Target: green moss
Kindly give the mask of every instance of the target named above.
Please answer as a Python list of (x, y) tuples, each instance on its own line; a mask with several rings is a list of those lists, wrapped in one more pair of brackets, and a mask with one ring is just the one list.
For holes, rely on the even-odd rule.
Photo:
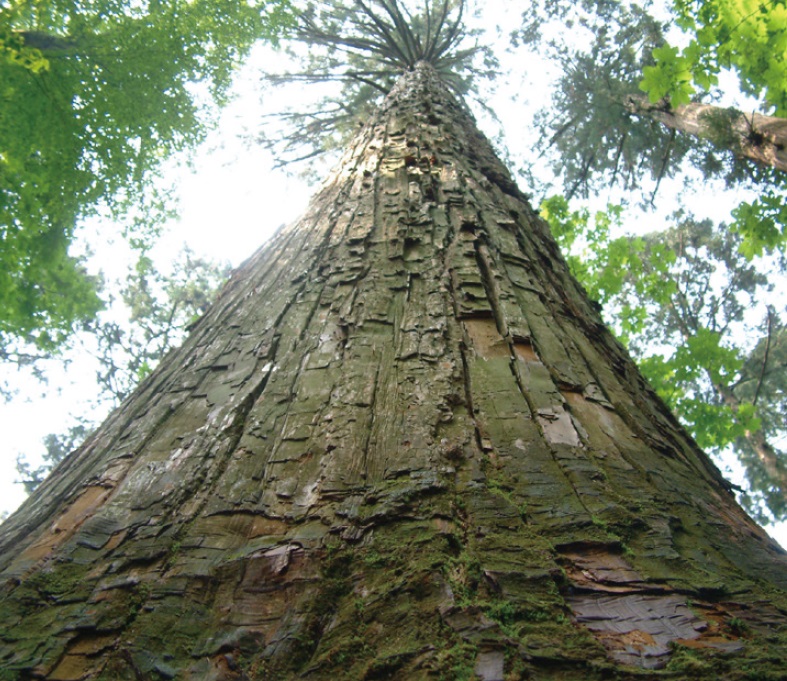
[(383, 567), (386, 563), (386, 558), (379, 553), (376, 549), (367, 550), (363, 555), (363, 561), (365, 565), (371, 568), (376, 568)]
[(472, 602), (477, 592), (483, 572), (481, 565), (477, 558), (468, 552), (463, 550), (458, 556), (449, 558), (444, 565), (444, 574), (450, 586), (458, 606), (468, 605)]
[(345, 669), (358, 663), (361, 658), (367, 658), (372, 653), (372, 649), (364, 636), (360, 635), (354, 635), (344, 639), (338, 644), (327, 651), (320, 659), (321, 663), (325, 666)]
[(180, 553), (181, 549), (181, 541), (176, 539), (171, 545), (168, 552), (163, 564), (162, 569), (162, 573), (168, 571), (175, 563)]
[(362, 678), (365, 681), (371, 681), (379, 679), (389, 679), (405, 665), (416, 653), (414, 652), (405, 652), (396, 654), (373, 660), (366, 669)]
[(53, 603), (64, 603), (85, 600), (89, 595), (93, 582), (87, 579), (88, 566), (64, 562), (50, 565), (38, 571), (22, 582), (11, 597), (24, 605), (34, 609)]
[(726, 624), (726, 628), (732, 635), (740, 637), (745, 636), (751, 632), (750, 626), (743, 620), (737, 617), (732, 617)]
[[(309, 608), (303, 615), (303, 622), (295, 637), (287, 658), (287, 670), (294, 671), (300, 669), (311, 659), (320, 644), (325, 628), (330, 620), (341, 610), (342, 600), (352, 591), (352, 556), (350, 552), (338, 547), (326, 551), (323, 561), (322, 577), (317, 583), (317, 590), (309, 602)], [(332, 664), (332, 653), (325, 662)]]
[(475, 661), (479, 648), (466, 642), (459, 642), (449, 648), (439, 651), (431, 663), (432, 671), (440, 681), (473, 681), (477, 678), (474, 669)]
[(128, 600), (129, 602), (129, 616), (133, 618), (137, 615), (150, 597), (151, 587), (149, 583), (145, 582), (140, 582), (134, 587)]
[(667, 670), (693, 676), (702, 675), (708, 675), (713, 669), (713, 665), (709, 663), (707, 659), (703, 659), (703, 654), (697, 651), (680, 645), (675, 645), (671, 656), (667, 666)]

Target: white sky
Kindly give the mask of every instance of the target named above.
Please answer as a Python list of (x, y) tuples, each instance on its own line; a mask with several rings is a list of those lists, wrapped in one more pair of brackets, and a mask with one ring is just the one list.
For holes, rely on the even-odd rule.
[[(276, 228), (299, 217), (314, 189), (298, 178), (274, 169), (274, 158), (254, 144), (239, 137), (239, 133), (257, 128), (260, 120), (258, 69), (280, 70), (282, 58), (266, 48), (258, 50), (238, 81), (238, 98), (224, 113), (219, 130), (197, 154), (193, 172), (184, 166), (172, 168), (171, 177), (180, 184), (181, 218), (170, 225), (156, 252), (163, 261), (174, 256), (185, 242), (198, 255), (238, 265), (255, 251)], [(0, 512), (14, 510), (25, 497), (21, 485), (13, 484), (16, 479), (15, 461), (18, 453), (24, 453), (34, 466), (43, 451), (42, 438), (49, 433), (64, 432), (71, 422), (69, 414), (85, 414), (96, 391), (93, 366), (89, 357), (76, 360), (65, 372), (54, 367), (48, 386), (22, 381), (18, 398), (0, 407)], [(535, 153), (526, 105), (541, 106), (550, 77), (547, 68), (533, 63), (532, 57), (500, 55), (500, 59), (510, 73), (488, 101), (501, 121), (512, 159)], [(106, 231), (93, 224), (91, 244), (98, 250), (98, 265), (115, 274), (123, 269), (124, 248), (106, 243)], [(664, 216), (680, 206), (673, 191), (663, 185), (658, 196), (659, 213), (635, 216), (637, 231), (646, 232), (664, 227)], [(729, 211), (737, 202), (733, 195), (696, 196), (695, 212), (719, 220), (729, 219)], [(502, 0), (494, 19), (506, 14), (515, 17), (521, 6), (512, 0)], [(782, 545), (787, 546), (787, 523), (767, 528)], [(596, 197), (595, 207), (602, 208), (613, 195)], [(731, 478), (739, 484), (743, 476), (738, 466)], [(276, 95), (270, 93), (266, 102), (275, 111)], [(515, 20), (503, 18), (504, 25), (511, 27)], [(518, 93), (520, 102), (512, 102), (512, 92)]]

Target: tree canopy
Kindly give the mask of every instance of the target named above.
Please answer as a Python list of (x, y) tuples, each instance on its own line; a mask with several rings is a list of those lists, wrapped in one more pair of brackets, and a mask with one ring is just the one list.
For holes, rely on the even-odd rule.
[(0, 8), (0, 233), (0, 342), (4, 359), (19, 359), (19, 343), (51, 352), (79, 323), (92, 318), (101, 305), (96, 292), (97, 283), (70, 248), (79, 220), (99, 213), (115, 221), (126, 220), (126, 232), (135, 243), (145, 243), (170, 207), (154, 180), (163, 159), (200, 143), (211, 122), (208, 102), (223, 104), (234, 68), (258, 39), (274, 40), (290, 18), (289, 0), (139, 2), (98, 0), (87, 4), (66, 0), (14, 0)]

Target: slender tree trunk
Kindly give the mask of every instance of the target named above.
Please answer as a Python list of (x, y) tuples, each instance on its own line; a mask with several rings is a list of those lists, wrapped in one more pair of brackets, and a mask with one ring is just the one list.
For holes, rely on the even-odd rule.
[(761, 430), (755, 431), (746, 431), (743, 438), (750, 449), (756, 454), (757, 458), (767, 473), (768, 477), (775, 483), (780, 497), (787, 502), (787, 472), (779, 454), (775, 449), (768, 441)]
[(719, 473), (662, 405), (571, 278), (554, 242), (463, 107), (451, 97), (428, 65), (422, 64), (402, 78), (373, 119), (363, 128), (300, 222), (285, 229), (239, 269), (190, 337), (3, 526), (0, 546), (6, 597), (0, 603), (0, 660), (12, 678), (90, 679), (549, 679), (654, 678), (636, 667), (698, 670), (708, 678), (741, 678), (738, 669), (780, 674), (787, 579), (784, 553), (739, 509)]
[[(780, 455), (768, 440), (762, 429), (752, 431), (747, 429), (741, 439), (744, 447), (754, 453), (767, 475), (772, 486), (778, 490), (778, 495), (787, 502), (787, 473)], [(743, 403), (729, 386), (721, 384), (712, 383), (717, 394), (734, 413), (738, 412)], [(709, 376), (711, 383), (713, 378)]]
[(643, 95), (629, 95), (624, 107), (631, 113), (647, 116), (674, 130), (708, 140), (720, 147), (732, 150), (738, 157), (747, 159), (763, 166), (770, 166), (778, 170), (787, 171), (787, 119), (755, 113), (748, 114), (707, 104), (692, 103), (674, 108), (665, 107), (661, 102), (653, 104)]

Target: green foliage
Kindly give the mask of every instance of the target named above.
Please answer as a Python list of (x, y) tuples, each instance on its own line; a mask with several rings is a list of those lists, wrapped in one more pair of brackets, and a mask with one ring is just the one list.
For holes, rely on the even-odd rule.
[[(741, 348), (722, 345), (723, 338), (720, 333), (701, 327), (683, 341), (668, 358), (655, 354), (643, 358), (640, 367), (652, 385), (673, 410), (691, 425), (692, 433), (701, 448), (718, 450), (761, 427), (754, 405), (746, 403), (734, 407), (723, 400), (725, 391), (738, 380), (743, 364)], [(709, 380), (711, 393), (716, 392), (716, 399), (708, 400), (708, 390), (701, 387)]]
[[(620, 305), (616, 318), (618, 331), (624, 341), (643, 331), (648, 315), (647, 307), (640, 303), (639, 296), (660, 304), (666, 304), (675, 291), (675, 285), (666, 274), (677, 258), (674, 252), (662, 243), (646, 244), (645, 239), (623, 236), (612, 238), (612, 232), (622, 233), (622, 206), (609, 205), (606, 211), (599, 211), (592, 215), (586, 208), (571, 210), (565, 197), (557, 195), (542, 201), (541, 214), (549, 223), (554, 236), (564, 252), (570, 269), (583, 285), (591, 298), (605, 307), (617, 301)], [(623, 297), (623, 292), (633, 288), (635, 298)]]
[(39, 49), (26, 45), (24, 37), (18, 33), (14, 33), (5, 28), (0, 33), (0, 62), (20, 67), (29, 71), (33, 74), (37, 74), (49, 69), (50, 64)]
[(696, 678), (706, 678), (713, 674), (713, 665), (703, 658), (702, 653), (685, 646), (674, 644), (672, 647), (672, 654), (667, 665), (668, 671), (682, 675), (689, 675)]
[(688, 45), (682, 50), (666, 45), (652, 51), (656, 64), (645, 69), (642, 87), (653, 102), (668, 96), (673, 107), (687, 102), (694, 91), (693, 84), (705, 92), (718, 82), (718, 75), (722, 69), (730, 69), (737, 73), (742, 91), (759, 99), (778, 116), (787, 115), (787, 3), (783, 0), (764, 2), (757, 0), (674, 0), (678, 25), (691, 37)]
[(652, 386), (689, 428), (700, 447), (718, 452), (730, 445), (745, 468), (751, 489), (744, 501), (764, 520), (763, 509), (778, 519), (787, 516), (787, 456), (774, 445), (783, 439), (787, 420), (787, 335), (777, 313), (763, 304), (773, 289), (766, 261), (751, 261), (741, 254), (742, 239), (735, 231), (676, 215), (679, 224), (664, 232), (643, 237), (611, 237), (611, 232), (622, 233), (619, 208), (591, 216), (587, 210), (571, 210), (565, 198), (555, 196), (542, 204), (542, 214), (549, 222), (575, 276), (603, 306), (607, 319), (633, 354)]
[(153, 186), (161, 161), (171, 154), (189, 149), (203, 139), (211, 117), (204, 101), (224, 102), (234, 67), (258, 39), (272, 39), (288, 18), (288, 0), (214, 2), (205, 0), (158, 3), (99, 0), (88, 5), (70, 0), (21, 1), (0, 8), (0, 319), (0, 341), (18, 340), (48, 351), (60, 344), (80, 323), (92, 318), (101, 307), (95, 292), (97, 281), (86, 274), (81, 261), (70, 253), (75, 227), (80, 220), (101, 210), (117, 219), (135, 212), (132, 230), (137, 239), (154, 234), (163, 214)]
[[(673, 108), (686, 104), (700, 91), (707, 92), (718, 83), (718, 74), (725, 69), (737, 72), (742, 92), (761, 100), (763, 108), (780, 117), (787, 116), (787, 3), (783, 0), (765, 3), (758, 0), (674, 0), (678, 25), (691, 37), (688, 45), (681, 50), (666, 44), (651, 51), (656, 64), (644, 67), (640, 89), (646, 92), (651, 102), (666, 101)], [(759, 200), (742, 203), (734, 213), (735, 223), (732, 227), (745, 237), (741, 247), (748, 258), (784, 246), (787, 235), (787, 210), (784, 206), (784, 179), (781, 174), (767, 180), (775, 187), (765, 187)], [(731, 138), (726, 144), (735, 153), (741, 143)], [(711, 138), (717, 146), (724, 145), (726, 140)]]
[(475, 645), (465, 642), (460, 642), (450, 648), (439, 650), (435, 657), (433, 665), (436, 676), (440, 681), (471, 681), (478, 678), (475, 672), (475, 659), (478, 653), (478, 649)]
[(99, 278), (88, 274), (83, 259), (69, 254), (68, 243), (70, 236), (59, 230), (33, 227), (16, 229), (3, 220), (7, 218), (0, 205), (0, 236), (2, 242), (0, 249), (0, 360), (24, 364), (24, 358), (53, 352), (84, 322), (93, 317), (104, 306), (97, 293)]
[(648, 94), (649, 99), (653, 103), (668, 98), (672, 106), (676, 107), (690, 102), (695, 90), (692, 84), (693, 76), (691, 69), (692, 63), (688, 56), (680, 54), (677, 48), (667, 45), (653, 49), (653, 56), (658, 64), (644, 67), (642, 81), (639, 87)]
[(762, 194), (758, 199), (750, 203), (746, 202), (741, 203), (733, 212), (734, 221), (731, 226), (733, 230), (742, 236), (741, 251), (747, 258), (751, 259), (766, 252), (770, 253), (774, 251), (783, 249), (787, 239), (787, 204), (784, 196), (775, 190), (771, 189)]
[[(606, 185), (620, 185), (626, 190), (646, 191), (652, 202), (662, 180), (683, 173), (688, 183), (690, 163), (706, 179), (721, 178), (728, 185), (755, 190), (761, 198), (740, 205), (734, 228), (744, 237), (741, 246), (749, 257), (768, 249), (782, 249), (787, 238), (787, 214), (784, 210), (784, 173), (767, 166), (766, 155), (746, 155), (745, 150), (760, 146), (764, 134), (753, 128), (744, 111), (721, 107), (707, 111), (699, 122), (674, 108), (691, 100), (697, 88), (710, 89), (717, 83), (715, 73), (707, 74), (700, 66), (705, 58), (692, 45), (682, 51), (665, 43), (664, 28), (644, 7), (614, 1), (590, 7), (583, 3), (586, 12), (568, 38), (554, 39), (550, 54), (562, 72), (549, 106), (539, 113), (536, 120), (545, 146), (553, 153), (555, 174), (559, 174), (568, 198), (592, 195)], [(559, 12), (564, 3), (543, 1), (548, 13), (567, 23), (570, 19)], [(542, 37), (527, 27), (515, 35), (518, 39), (527, 34), (541, 48)], [(648, 91), (651, 105), (640, 92), (641, 88)]]
[(726, 628), (732, 635), (742, 637), (751, 633), (751, 626), (744, 620), (737, 617), (731, 617), (726, 624)]

